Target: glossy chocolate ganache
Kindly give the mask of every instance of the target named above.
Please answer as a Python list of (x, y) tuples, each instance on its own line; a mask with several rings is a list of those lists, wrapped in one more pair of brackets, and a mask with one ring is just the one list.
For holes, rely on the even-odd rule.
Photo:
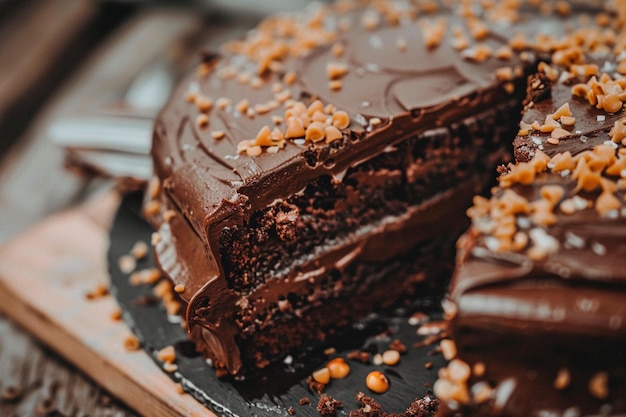
[(626, 57), (622, 10), (613, 21), (604, 21), (605, 15), (594, 18), (596, 26), (578, 28), (557, 41), (566, 47), (554, 50), (549, 64), (539, 64), (539, 73), (529, 78), (526, 106), (514, 144), (517, 163), (504, 170), (490, 198), (477, 197), (468, 212), (473, 224), (458, 242), (458, 263), (446, 304), (453, 340), (444, 341), (451, 362), (435, 385), (435, 393), (443, 404), (442, 415), (519, 416), (626, 416), (626, 272), (624, 260), (626, 253), (626, 127)]
[(237, 374), (250, 367), (262, 367), (286, 354), (289, 349), (323, 341), (337, 329), (378, 308), (389, 306), (401, 296), (410, 296), (425, 283), (444, 285), (454, 258), (454, 241), (467, 225), (464, 213), (473, 195), (489, 183), (494, 167), (506, 157), (524, 91), (525, 71), (535, 63), (534, 48), (512, 42), (514, 36), (530, 39), (542, 32), (562, 34), (578, 18), (562, 7), (557, 14), (543, 13), (533, 6), (466, 2), (448, 7), (434, 3), (341, 1), (329, 6), (314, 5), (298, 14), (270, 17), (241, 39), (230, 42), (218, 53), (205, 53), (197, 72), (180, 85), (156, 122), (152, 151), (156, 173), (144, 212), (158, 230), (154, 240), (156, 259), (187, 305), (186, 319), (191, 337), (220, 373)]

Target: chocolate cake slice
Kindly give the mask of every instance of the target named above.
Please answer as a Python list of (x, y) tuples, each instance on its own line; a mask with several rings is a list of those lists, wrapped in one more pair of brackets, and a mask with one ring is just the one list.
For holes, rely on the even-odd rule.
[[(622, 19), (617, 19), (603, 27), (589, 27), (575, 31), (563, 40), (564, 49), (555, 49), (550, 64), (539, 64), (540, 72), (529, 79), (527, 104), (514, 145), (517, 163), (506, 168), (490, 198), (477, 197), (468, 212), (473, 224), (458, 242), (457, 266), (446, 305), (454, 342), (446, 341), (444, 345), (451, 362), (441, 373), (434, 392), (444, 405), (442, 415), (515, 416), (613, 416), (626, 414), (626, 271), (623, 258), (626, 253), (626, 113), (623, 106), (626, 86)], [(570, 61), (561, 59), (568, 53), (575, 57)]]
[(558, 16), (540, 14), (535, 7), (493, 3), (483, 5), (470, 2), (449, 7), (432, 3), (342, 1), (329, 6), (313, 6), (299, 14), (270, 17), (242, 39), (228, 43), (219, 54), (206, 53), (197, 73), (180, 85), (156, 122), (152, 152), (156, 173), (144, 211), (158, 231), (154, 240), (157, 261), (187, 305), (185, 316), (191, 337), (220, 373), (236, 374), (253, 367), (263, 367), (295, 348), (322, 342), (338, 329), (375, 310), (390, 306), (403, 296), (418, 296), (417, 291), (445, 285), (453, 263), (455, 240), (468, 223), (464, 215), (473, 195), (490, 183), (494, 166), (506, 159), (524, 94), (525, 73), (536, 60), (523, 41), (543, 31), (561, 33), (576, 20), (565, 10)]

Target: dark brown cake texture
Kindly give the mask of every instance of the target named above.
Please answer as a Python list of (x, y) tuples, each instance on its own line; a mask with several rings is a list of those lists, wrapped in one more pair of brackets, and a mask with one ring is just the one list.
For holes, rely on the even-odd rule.
[(300, 14), (270, 17), (242, 39), (228, 43), (219, 54), (206, 53), (198, 71), (178, 88), (156, 122), (152, 152), (156, 172), (144, 211), (157, 230), (153, 242), (159, 267), (168, 275), (187, 307), (185, 315), (191, 338), (221, 373), (237, 374), (248, 368), (263, 367), (297, 347), (318, 343), (369, 312), (390, 306), (401, 297), (417, 297), (421, 287), (444, 285), (453, 263), (455, 239), (469, 224), (464, 214), (473, 196), (489, 183), (495, 166), (506, 158), (524, 91), (525, 72), (536, 64), (536, 54), (550, 52), (536, 46), (546, 38), (562, 35), (570, 25), (580, 23), (567, 4), (558, 3), (553, 14), (542, 5), (476, 2), (446, 5), (433, 3), (340, 1), (329, 6), (312, 6)]
[(605, 21), (606, 15), (595, 15), (594, 26), (579, 28), (560, 41), (566, 48), (555, 48), (549, 64), (539, 64), (540, 72), (529, 79), (527, 103), (514, 145), (517, 163), (506, 168), (490, 198), (476, 197), (468, 213), (473, 225), (458, 243), (457, 269), (451, 284), (449, 300), (446, 304), (454, 342), (447, 340), (444, 349), (451, 360), (435, 385), (435, 393), (442, 402), (442, 415), (517, 416), (614, 416), (626, 414), (626, 271), (623, 264), (626, 251), (626, 114), (622, 106), (626, 99), (626, 56), (624, 50), (623, 11), (614, 19)]

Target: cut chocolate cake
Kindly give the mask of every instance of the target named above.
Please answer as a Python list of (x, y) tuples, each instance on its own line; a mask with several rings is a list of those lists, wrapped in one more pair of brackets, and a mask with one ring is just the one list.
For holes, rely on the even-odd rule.
[(626, 416), (626, 270), (623, 265), (626, 252), (626, 117), (623, 105), (626, 100), (626, 60), (622, 19), (604, 21), (605, 14), (594, 19), (601, 26), (575, 30), (559, 42), (566, 47), (554, 49), (550, 64), (539, 64), (539, 73), (529, 79), (527, 104), (514, 145), (517, 163), (506, 168), (490, 198), (477, 197), (468, 212), (473, 224), (458, 242), (458, 264), (446, 304), (454, 344), (446, 343), (451, 363), (441, 373), (434, 391), (443, 404), (442, 415), (515, 416)]
[(171, 279), (187, 307), (185, 316), (191, 338), (221, 373), (237, 374), (248, 368), (262, 367), (286, 354), (290, 349), (322, 341), (336, 330), (377, 309), (390, 306), (401, 297), (418, 296), (419, 287), (442, 287), (452, 266), (455, 240), (468, 224), (464, 213), (474, 195), (490, 183), (495, 166), (507, 157), (524, 94), (525, 72), (536, 63), (534, 52), (548, 52), (528, 45), (553, 36), (563, 35), (569, 25), (579, 24), (579, 16), (571, 16), (568, 5), (559, 3), (555, 16), (516, 2), (466, 2), (447, 6), (429, 2), (341, 1), (329, 6), (313, 6), (299, 14), (269, 18), (242, 39), (228, 43), (220, 54), (205, 54), (197, 73), (178, 88), (156, 122), (152, 152), (156, 173), (144, 211), (158, 231), (153, 241), (158, 265)]

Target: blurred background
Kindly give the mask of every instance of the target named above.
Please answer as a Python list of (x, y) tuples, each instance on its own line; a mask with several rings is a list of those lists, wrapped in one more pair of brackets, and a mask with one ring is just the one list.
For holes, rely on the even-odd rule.
[[(151, 167), (148, 155), (153, 121), (176, 82), (194, 67), (202, 50), (215, 49), (225, 40), (241, 35), (269, 13), (303, 8), (306, 2), (299, 0), (262, 1), (240, 0), (167, 1), (43, 0), (0, 0), (0, 246), (9, 243), (13, 237), (37, 223), (49, 214), (106, 192), (115, 187), (137, 187), (150, 173)], [(134, 412), (113, 400), (97, 385), (0, 314), (0, 416), (133, 416)], [(51, 398), (58, 398), (52, 408)]]
[[(200, 50), (215, 49), (226, 40), (239, 36), (269, 13), (301, 9), (307, 2), (300, 0), (283, 0), (267, 2), (248, 0), (138, 1), (54, 0), (0, 0), (0, 211), (0, 243), (47, 213), (75, 201), (99, 183), (102, 174), (120, 179), (131, 187), (148, 176), (151, 169), (148, 154), (153, 120), (177, 81), (197, 63)], [(73, 176), (58, 169), (64, 165), (82, 175)]]

